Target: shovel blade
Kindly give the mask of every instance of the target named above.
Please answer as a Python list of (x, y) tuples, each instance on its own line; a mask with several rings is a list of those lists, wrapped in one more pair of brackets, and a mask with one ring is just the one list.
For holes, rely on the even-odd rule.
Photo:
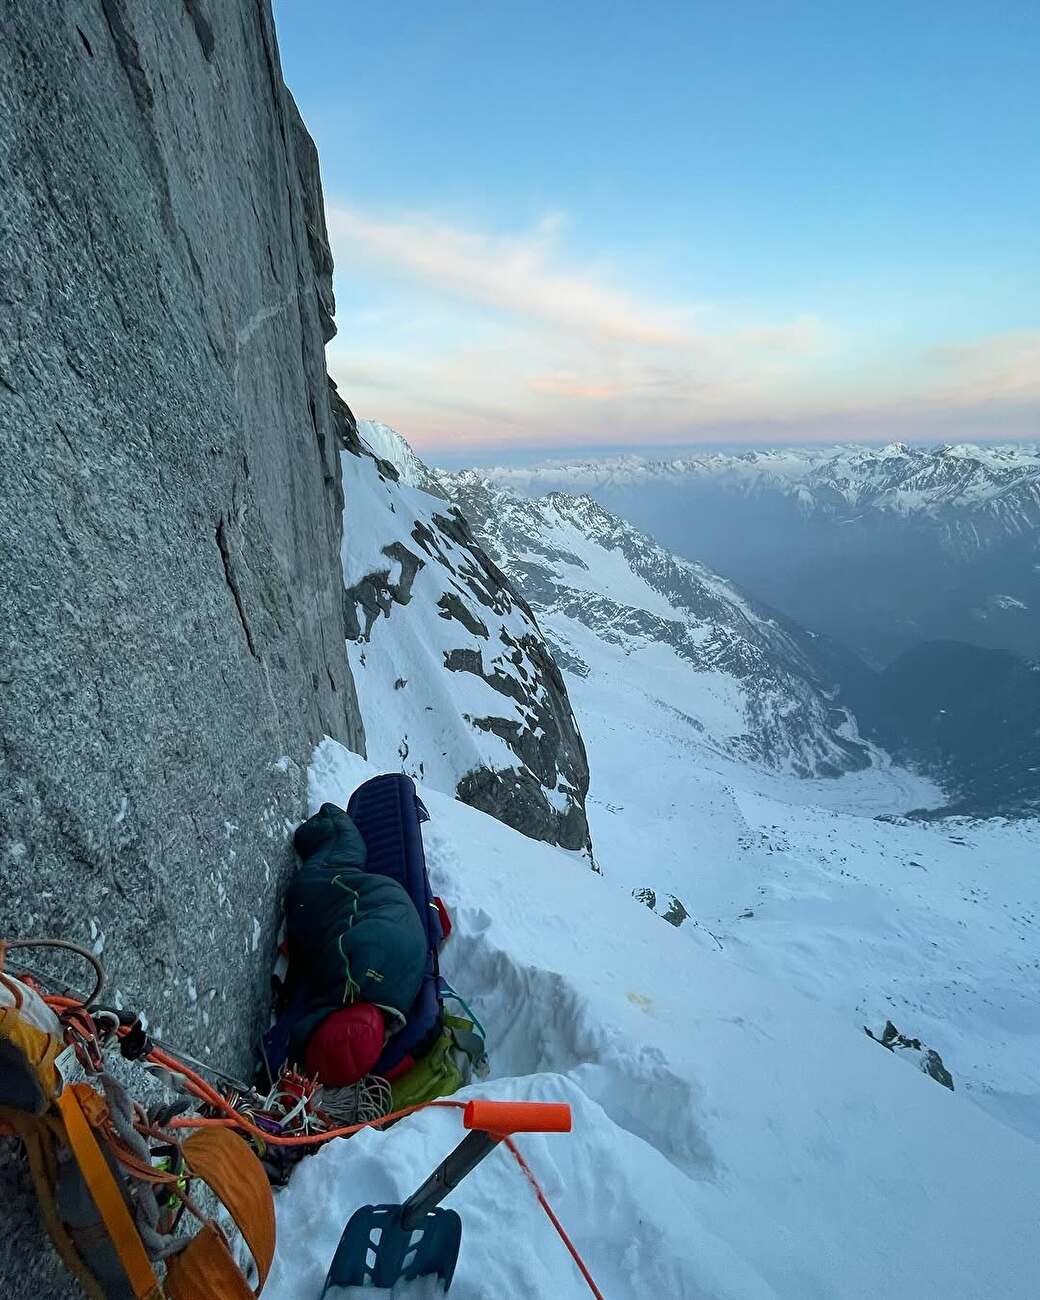
[(401, 1224), (402, 1205), (381, 1205), (360, 1207), (347, 1223), (331, 1264), (322, 1294), (326, 1296), (332, 1288), (369, 1286), (391, 1288), (400, 1280), (409, 1281), (426, 1275), (437, 1275), (445, 1292), (449, 1288), (457, 1261), (461, 1242), (462, 1221), (456, 1211), (437, 1208), (428, 1212), (415, 1229), (407, 1230)]

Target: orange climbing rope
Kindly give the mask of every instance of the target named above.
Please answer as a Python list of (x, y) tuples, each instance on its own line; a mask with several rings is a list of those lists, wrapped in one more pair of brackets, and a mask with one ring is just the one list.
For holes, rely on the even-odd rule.
[(539, 1182), (511, 1137), (507, 1136), (502, 1139), (513, 1155), (532, 1187), (539, 1202), (576, 1264), (591, 1292), (599, 1300), (604, 1298), (580, 1254), (553, 1210)]

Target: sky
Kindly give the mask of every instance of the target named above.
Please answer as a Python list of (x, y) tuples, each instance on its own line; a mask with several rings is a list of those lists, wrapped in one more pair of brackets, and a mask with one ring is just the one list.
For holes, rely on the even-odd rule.
[(328, 347), (329, 369), (356, 415), (393, 424), (421, 451), (437, 453), (797, 442), (1031, 440), (1040, 437), (1040, 10), (1038, 0), (874, 0), (659, 0), (420, 4), (416, 1), (275, 0), (283, 72), (319, 148), (336, 277), (338, 335)]

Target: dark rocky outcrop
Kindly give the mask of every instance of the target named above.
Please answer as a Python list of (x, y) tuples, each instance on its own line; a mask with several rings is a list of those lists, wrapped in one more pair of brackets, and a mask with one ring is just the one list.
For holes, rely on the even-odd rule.
[(950, 1090), (955, 1090), (953, 1076), (944, 1064), (940, 1054), (933, 1049), (926, 1046), (917, 1038), (911, 1038), (901, 1033), (891, 1021), (887, 1020), (881, 1034), (876, 1034), (868, 1027), (864, 1027), (866, 1035), (893, 1053), (907, 1054), (921, 1071)]
[(689, 912), (681, 901), (674, 895), (669, 895), (668, 906), (662, 914), (663, 918), (678, 929), (689, 916)]
[(677, 928), (681, 927), (690, 915), (686, 907), (678, 897), (671, 893), (666, 896), (667, 901), (663, 911), (658, 911), (658, 895), (654, 889), (647, 887), (633, 889), (632, 895), (636, 900), (641, 902), (650, 910)]
[(395, 542), (382, 548), (382, 554), (389, 560), (400, 565), (399, 576), (391, 580), (391, 568), (377, 569), (344, 592), (344, 621), (346, 634), (350, 640), (369, 641), (373, 625), (380, 616), (388, 616), (393, 605), (407, 605), (411, 599), (412, 584), (417, 573), (425, 563), (401, 543)]
[[(42, 0), (6, 2), (0, 44), (0, 524), (0, 936), (51, 932), (90, 942), (93, 924), (114, 986), (173, 1038), (240, 1068), (247, 1062), (267, 987), (272, 931), (291, 854), (284, 827), (304, 810), (303, 767), (323, 732), (361, 749), (364, 736), (344, 649), (339, 548), (342, 494), (323, 357), (333, 306), (316, 156), (283, 83), (268, 0)], [(0, 1295), (61, 1295), (60, 1269), (28, 1236), (29, 1262), (11, 1252), (24, 1185), (6, 1178), (0, 1186), (6, 1244), (0, 1252)]]
[(542, 783), (525, 768), (491, 770), (486, 767), (478, 767), (465, 774), (458, 783), (456, 793), (461, 801), (490, 815), (528, 836), (574, 850), (588, 850), (590, 843), (588, 826), (581, 803), (572, 800), (562, 812), (552, 806), (546, 796)]

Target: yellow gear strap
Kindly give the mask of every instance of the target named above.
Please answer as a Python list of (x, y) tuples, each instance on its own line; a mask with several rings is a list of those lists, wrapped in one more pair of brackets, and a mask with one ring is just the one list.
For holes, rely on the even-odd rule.
[(126, 1204), (120, 1187), (107, 1162), (84, 1113), (77, 1091), (87, 1085), (72, 1084), (65, 1089), (55, 1101), (64, 1123), (67, 1140), (135, 1295), (140, 1300), (162, 1300), (162, 1291)]

